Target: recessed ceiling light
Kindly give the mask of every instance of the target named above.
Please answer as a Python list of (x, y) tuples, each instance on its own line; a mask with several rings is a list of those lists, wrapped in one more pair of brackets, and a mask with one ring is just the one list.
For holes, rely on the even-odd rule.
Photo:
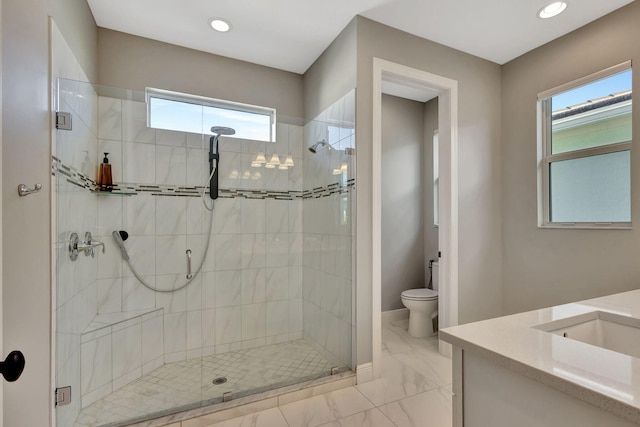
[(564, 11), (567, 7), (567, 3), (563, 2), (554, 2), (541, 9), (538, 13), (538, 17), (545, 19), (553, 17), (558, 15)]
[(231, 24), (226, 20), (222, 18), (212, 18), (209, 20), (209, 24), (213, 30), (220, 32), (226, 32), (230, 31), (231, 28)]

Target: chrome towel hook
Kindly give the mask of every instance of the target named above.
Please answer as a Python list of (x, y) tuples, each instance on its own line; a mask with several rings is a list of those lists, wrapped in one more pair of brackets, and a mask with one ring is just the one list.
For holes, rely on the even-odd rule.
[(20, 184), (18, 187), (18, 192), (19, 196), (24, 197), (30, 194), (36, 193), (40, 191), (42, 189), (42, 185), (38, 183), (36, 183), (34, 187), (34, 188), (31, 189), (27, 187), (28, 186), (24, 184)]

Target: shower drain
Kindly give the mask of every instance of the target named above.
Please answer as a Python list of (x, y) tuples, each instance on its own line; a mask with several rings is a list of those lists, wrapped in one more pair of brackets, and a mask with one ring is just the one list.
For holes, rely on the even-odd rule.
[(218, 377), (214, 379), (213, 379), (212, 383), (215, 385), (219, 385), (223, 384), (227, 382), (227, 378), (225, 377)]

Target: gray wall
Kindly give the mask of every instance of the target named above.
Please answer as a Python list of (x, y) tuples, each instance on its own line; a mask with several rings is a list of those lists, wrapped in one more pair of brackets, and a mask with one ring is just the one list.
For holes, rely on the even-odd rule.
[(437, 260), (439, 247), (438, 228), (434, 226), (434, 206), (433, 183), (433, 137), (434, 131), (438, 130), (438, 98), (434, 98), (424, 104), (424, 142), (425, 146), (424, 155), (424, 183), (425, 188), (424, 199), (424, 210), (425, 232), (424, 236), (425, 258), (430, 259)]
[(104, 85), (144, 91), (145, 87), (152, 87), (250, 104), (276, 108), (279, 120), (289, 123), (303, 117), (303, 80), (301, 75), (190, 49), (157, 41), (110, 30), (99, 28), (98, 35), (98, 83)]
[(423, 164), (425, 156), (424, 112), (425, 104), (419, 102), (388, 95), (382, 95), (382, 196), (381, 203), (382, 224), (381, 237), (382, 241), (381, 296), (382, 311), (403, 308), (400, 296), (401, 292), (405, 290), (424, 286), (425, 274), (425, 178), (426, 172)]
[[(408, 34), (361, 17), (357, 17), (357, 113), (356, 122), (357, 154), (357, 248), (371, 248), (372, 173), (371, 168), (373, 58), (377, 57), (457, 80), (459, 87), (459, 268), (459, 322), (464, 323), (502, 314), (501, 255), (501, 151), (501, 67), (496, 64)], [(371, 254), (359, 253), (356, 261), (357, 279), (358, 364), (369, 362), (371, 358), (371, 273), (373, 268)]]
[(309, 68), (304, 74), (304, 116), (306, 120), (311, 120), (350, 91), (356, 86), (356, 18), (354, 18), (314, 63)]
[[(640, 2), (635, 2), (570, 34), (518, 58), (503, 67), (503, 139), (502, 162), (504, 174), (503, 185), (503, 219), (504, 307), (506, 314), (638, 288), (640, 265), (637, 260), (640, 249), (640, 185), (636, 185), (640, 168), (640, 150), (637, 145), (640, 134), (640, 108), (633, 109), (634, 145), (631, 155), (632, 179), (632, 221), (635, 227), (631, 230), (573, 230), (539, 229), (537, 225), (536, 128), (536, 97), (537, 93), (630, 59), (640, 64)], [(636, 68), (633, 78), (633, 87), (640, 88), (640, 73)]]
[(90, 9), (85, 0), (49, 0), (51, 10), (49, 15), (53, 16), (57, 26), (83, 68), (90, 82), (96, 82), (97, 78), (97, 66), (98, 34), (96, 24)]
[[(50, 422), (50, 406), (52, 397), (50, 385), (51, 340), (51, 276), (49, 239), (51, 233), (50, 176), (51, 166), (50, 149), (48, 16), (53, 16), (66, 39), (75, 40), (72, 46), (90, 78), (95, 79), (96, 59), (95, 49), (96, 27), (86, 2), (67, 0), (4, 0), (2, 21), (3, 77), (2, 141), (3, 145), (2, 170), (3, 192), (2, 208), (3, 222), (3, 312), (4, 330), (3, 345), (5, 350), (21, 349), (28, 361), (20, 381), (4, 387), (4, 426), (47, 426)], [(16, 189), (21, 182), (31, 186), (36, 182), (44, 184), (41, 193), (24, 198), (18, 197)]]

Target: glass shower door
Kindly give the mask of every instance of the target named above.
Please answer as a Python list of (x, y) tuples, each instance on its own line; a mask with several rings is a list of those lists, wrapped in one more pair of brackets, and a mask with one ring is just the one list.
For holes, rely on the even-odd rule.
[[(193, 301), (201, 301), (201, 288), (195, 280), (189, 287), (176, 292), (161, 292), (148, 289), (142, 282), (160, 291), (173, 289), (185, 282), (187, 264), (186, 247), (192, 248), (195, 263), (201, 256), (201, 225), (196, 215), (192, 233), (188, 235), (186, 221), (187, 197), (176, 197), (176, 185), (155, 182), (155, 167), (170, 162), (171, 146), (162, 146), (158, 141), (170, 141), (147, 127), (144, 94), (61, 79), (57, 93), (57, 109), (72, 114), (72, 130), (56, 130), (52, 170), (55, 182), (56, 230), (55, 255), (56, 387), (71, 386), (72, 399), (69, 404), (56, 406), (57, 425), (62, 426), (116, 426), (200, 406), (202, 400), (200, 351), (188, 345), (194, 332), (201, 329), (192, 323), (201, 312), (189, 313)], [(97, 163), (109, 152), (114, 188), (105, 192), (96, 185)], [(124, 231), (126, 258), (113, 237), (114, 232)], [(198, 135), (191, 138), (201, 152), (204, 136)], [(127, 256), (139, 277), (135, 275), (126, 261)], [(200, 206), (199, 198), (188, 206)]]
[[(55, 304), (56, 387), (72, 386), (72, 403), (56, 408), (57, 426), (119, 426), (238, 398), (352, 369), (353, 301), (352, 255), (353, 239), (352, 201), (355, 196), (353, 108), (355, 93), (348, 94), (331, 109), (342, 113), (338, 119), (315, 120), (302, 127), (298, 119), (279, 117), (274, 143), (227, 137), (219, 138), (219, 196), (209, 211), (200, 196), (209, 183), (209, 128), (226, 123), (202, 123), (203, 134), (148, 128), (145, 93), (60, 79), (57, 94), (57, 110), (72, 113), (72, 130), (56, 130), (51, 170), (55, 184)], [(108, 152), (114, 181), (112, 191), (102, 191), (96, 184), (97, 165)], [(327, 142), (314, 153), (307, 149), (320, 139)], [(196, 277), (185, 286), (190, 272)]]

